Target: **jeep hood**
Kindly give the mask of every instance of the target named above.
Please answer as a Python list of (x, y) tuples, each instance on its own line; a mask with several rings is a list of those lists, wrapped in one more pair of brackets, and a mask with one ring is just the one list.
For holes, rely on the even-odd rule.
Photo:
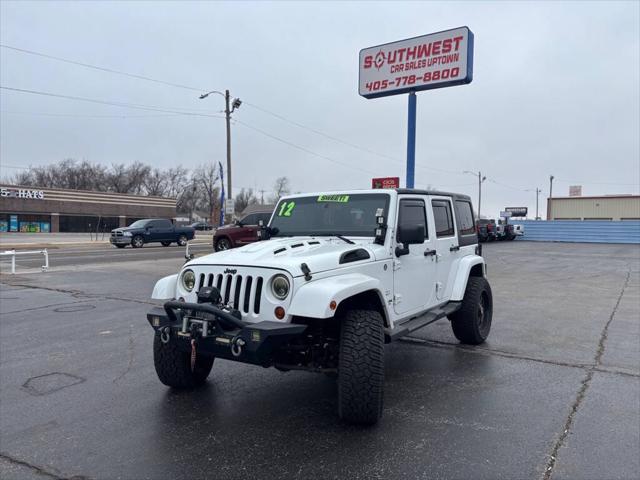
[[(220, 265), (279, 268), (289, 271), (294, 277), (302, 275), (300, 264), (306, 263), (312, 274), (362, 263), (372, 262), (383, 257), (385, 250), (383, 246), (371, 243), (369, 239), (361, 242), (356, 240), (354, 244), (349, 244), (335, 237), (295, 237), (256, 242), (239, 248), (217, 252), (190, 261), (187, 265)], [(350, 258), (363, 258), (352, 262), (340, 263), (342, 255), (359, 250), (363, 250), (367, 252), (369, 259), (361, 251), (362, 257), (357, 254), (349, 254)]]

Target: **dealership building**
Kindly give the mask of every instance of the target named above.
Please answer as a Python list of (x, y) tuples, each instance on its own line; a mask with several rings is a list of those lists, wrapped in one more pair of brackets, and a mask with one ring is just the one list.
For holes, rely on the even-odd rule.
[(584, 221), (593, 220), (626, 221), (624, 220), (640, 220), (640, 195), (610, 195), (606, 196), (583, 196), (555, 197), (548, 199), (547, 206), (547, 220), (580, 220)]
[(112, 229), (129, 225), (136, 220), (144, 218), (167, 218), (173, 220), (176, 216), (176, 198), (170, 198), (90, 191), (30, 187), (0, 184), (0, 232), (27, 232), (31, 233), (64, 232), (106, 232)]

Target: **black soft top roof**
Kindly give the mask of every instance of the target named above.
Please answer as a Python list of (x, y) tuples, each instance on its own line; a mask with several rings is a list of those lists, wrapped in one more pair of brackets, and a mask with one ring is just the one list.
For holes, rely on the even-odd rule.
[(397, 188), (396, 190), (398, 194), (410, 194), (431, 195), (448, 196), (457, 199), (471, 200), (469, 196), (467, 195), (449, 192), (445, 192), (433, 190), (416, 189), (404, 188)]

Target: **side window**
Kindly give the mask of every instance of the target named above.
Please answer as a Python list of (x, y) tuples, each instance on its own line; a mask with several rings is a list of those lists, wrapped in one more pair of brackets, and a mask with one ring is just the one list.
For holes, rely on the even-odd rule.
[(468, 235), (475, 234), (474, 220), (472, 208), (470, 202), (465, 201), (461, 200), (456, 200), (456, 210), (457, 214), (460, 224), (460, 235)]
[(257, 221), (256, 214), (250, 214), (246, 216), (241, 221), (243, 225), (256, 225), (257, 223)]
[[(428, 231), (426, 218), (425, 203), (421, 200), (407, 199), (400, 201), (398, 224), (398, 227), (407, 226), (411, 227), (412, 226), (420, 225), (423, 227), (425, 235), (425, 239), (428, 238)], [(399, 227), (398, 232), (399, 234)]]
[(444, 237), (453, 236), (455, 233), (451, 208), (451, 204), (449, 201), (441, 200), (433, 200), (432, 204), (437, 237)]
[(270, 219), (271, 215), (272, 214), (267, 213), (263, 213), (258, 215), (258, 224), (261, 219), (264, 223), (264, 225), (267, 225)]

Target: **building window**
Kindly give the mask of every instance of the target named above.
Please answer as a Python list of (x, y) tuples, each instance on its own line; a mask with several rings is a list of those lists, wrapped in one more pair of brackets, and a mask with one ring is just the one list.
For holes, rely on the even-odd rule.
[(59, 231), (69, 233), (102, 232), (110, 232), (111, 230), (119, 227), (119, 217), (101, 217), (93, 216), (71, 215), (60, 215), (59, 220)]

